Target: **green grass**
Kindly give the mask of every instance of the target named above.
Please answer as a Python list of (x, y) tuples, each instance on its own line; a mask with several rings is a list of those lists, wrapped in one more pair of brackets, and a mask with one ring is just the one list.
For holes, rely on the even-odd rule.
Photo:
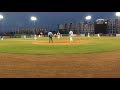
[[(75, 37), (72, 39), (77, 40), (86, 40), (90, 41), (90, 42), (86, 44), (72, 45), (36, 45), (31, 43), (36, 40), (33, 39), (33, 38), (24, 39), (22, 38), (6, 39), (2, 41), (1, 39), (0, 42), (0, 53), (9, 53), (26, 54), (71, 54), (88, 53), (92, 53), (103, 52), (116, 50), (120, 50), (120, 37), (99, 37), (101, 38), (97, 37)], [(48, 38), (46, 37), (41, 37), (43, 38), (40, 38), (36, 41), (48, 41)], [(62, 37), (62, 41), (63, 40), (69, 41), (69, 37)], [(54, 41), (58, 39), (53, 37)]]

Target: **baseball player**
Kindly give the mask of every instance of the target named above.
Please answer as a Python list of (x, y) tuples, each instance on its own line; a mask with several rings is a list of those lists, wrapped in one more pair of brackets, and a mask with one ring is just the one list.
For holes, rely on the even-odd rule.
[(3, 36), (1, 36), (1, 40), (3, 40)]
[(72, 38), (73, 34), (73, 31), (71, 31), (69, 32), (70, 42), (74, 41), (73, 40)]
[(60, 39), (60, 33), (59, 32), (57, 33), (58, 39), (59, 41)]
[(88, 33), (88, 37), (90, 37), (90, 33)]
[(52, 42), (53, 44), (52, 36), (53, 38), (53, 36), (52, 32), (48, 32), (49, 42), (49, 44), (51, 40)]
[(98, 37), (100, 37), (100, 34), (98, 34)]
[(36, 34), (34, 37), (35, 41), (37, 38)]
[(40, 38), (40, 35), (39, 36)]

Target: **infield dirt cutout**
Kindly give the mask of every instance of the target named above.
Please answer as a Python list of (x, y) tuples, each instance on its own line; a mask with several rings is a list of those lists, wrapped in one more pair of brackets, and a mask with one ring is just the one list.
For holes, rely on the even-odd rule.
[(80, 44), (85, 44), (90, 42), (87, 40), (76, 40), (72, 42), (68, 41), (53, 41), (53, 44), (51, 41), (49, 44), (49, 41), (39, 41), (35, 40), (37, 41), (32, 42), (32, 44), (43, 45), (67, 45)]

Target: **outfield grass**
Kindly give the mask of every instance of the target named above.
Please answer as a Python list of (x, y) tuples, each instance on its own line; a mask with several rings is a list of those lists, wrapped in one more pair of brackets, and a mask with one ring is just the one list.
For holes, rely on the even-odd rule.
[[(25, 38), (18, 38), (6, 39), (2, 41), (1, 39), (0, 42), (0, 53), (4, 52), (5, 53), (9, 53), (26, 54), (71, 54), (88, 53), (105, 52), (107, 51), (120, 50), (120, 37), (73, 37), (74, 40), (86, 40), (90, 41), (89, 43), (76, 45), (48, 45), (50, 44), (46, 45), (36, 45), (31, 43), (34, 41), (35, 41), (33, 38), (23, 39)], [(48, 38), (46, 37), (42, 37), (38, 39), (36, 41), (48, 41)], [(62, 37), (62, 40), (67, 41), (69, 41), (69, 37)], [(54, 41), (58, 40), (56, 39), (58, 38), (53, 38)]]

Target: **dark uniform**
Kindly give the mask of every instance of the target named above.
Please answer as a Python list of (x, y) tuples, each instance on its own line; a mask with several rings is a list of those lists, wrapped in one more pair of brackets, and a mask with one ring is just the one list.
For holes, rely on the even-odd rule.
[(49, 44), (51, 40), (53, 44), (52, 36), (53, 38), (53, 36), (52, 32), (49, 32), (48, 34), (49, 40)]

